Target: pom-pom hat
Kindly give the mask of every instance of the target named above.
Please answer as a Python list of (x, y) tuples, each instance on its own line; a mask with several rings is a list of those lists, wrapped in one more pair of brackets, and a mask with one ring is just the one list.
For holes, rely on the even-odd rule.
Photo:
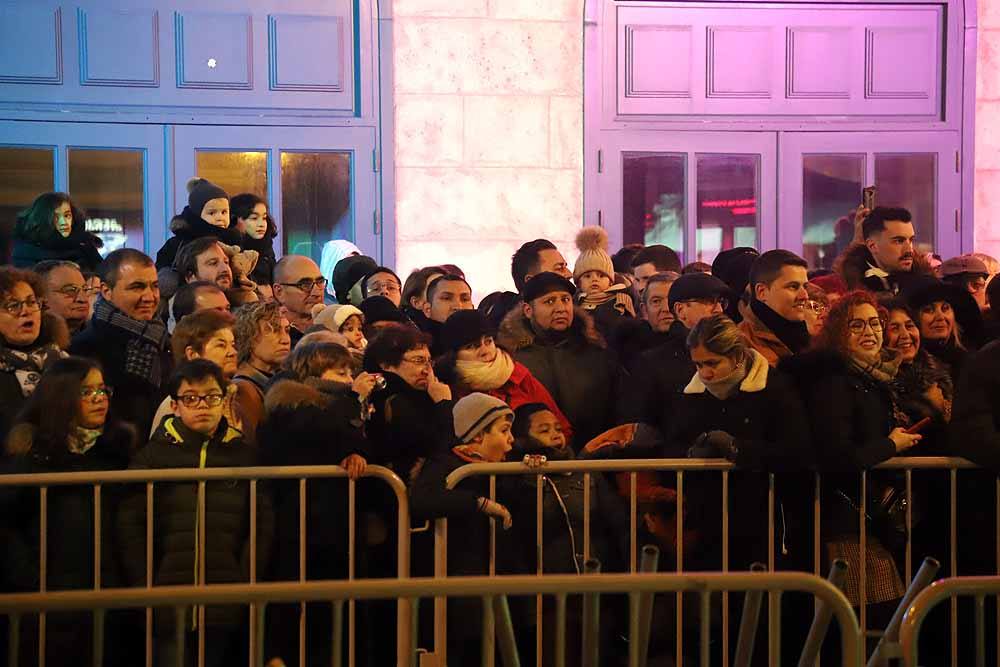
[(608, 237), (606, 231), (600, 227), (591, 226), (581, 229), (576, 238), (576, 246), (581, 251), (574, 266), (573, 276), (576, 281), (585, 273), (591, 271), (601, 272), (613, 281), (615, 274), (613, 261), (608, 252)]

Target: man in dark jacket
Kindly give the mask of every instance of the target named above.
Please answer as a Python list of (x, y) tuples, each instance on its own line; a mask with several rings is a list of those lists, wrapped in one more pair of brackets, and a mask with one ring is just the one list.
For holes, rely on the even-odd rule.
[[(248, 582), (250, 569), (249, 486), (246, 481), (206, 483), (204, 514), (199, 514), (197, 484), (158, 484), (155, 493), (153, 585), (180, 585)], [(241, 432), (229, 426), (222, 414), (227, 384), (218, 366), (204, 358), (182, 362), (171, 378), (168, 387), (175, 416), (164, 420), (147, 446), (138, 452), (129, 467), (136, 469), (235, 467), (254, 465), (255, 452), (244, 444)], [(119, 518), (119, 535), (123, 551), (122, 563), (130, 586), (145, 586), (146, 500), (144, 492), (123, 501)], [(245, 644), (235, 644), (246, 615), (240, 606), (206, 608), (203, 619), (196, 614), (186, 618), (186, 628), (197, 627), (203, 620), (208, 633), (206, 665), (230, 664), (229, 650)], [(273, 515), (266, 493), (257, 497), (258, 524), (256, 549), (258, 571), (262, 571), (272, 541)], [(160, 664), (175, 664), (174, 619), (172, 612), (157, 618), (156, 631), (159, 641)], [(206, 526), (198, 526), (203, 518)]]
[(160, 298), (157, 274), (152, 259), (135, 249), (121, 249), (111, 253), (102, 264), (102, 295), (96, 303), (93, 316), (85, 329), (73, 338), (69, 348), (69, 353), (98, 360), (103, 367), (106, 382), (116, 390), (110, 406), (110, 419), (132, 423), (140, 433), (148, 433), (156, 410), (162, 399), (161, 385), (169, 375), (171, 364), (169, 337), (165, 325), (156, 316)]
[(861, 289), (877, 293), (897, 294), (912, 276), (921, 274), (932, 275), (932, 270), (915, 249), (915, 234), (911, 213), (905, 208), (875, 207), (864, 219), (861, 225), (862, 242), (853, 244), (835, 261), (835, 270), (841, 275), (849, 290)]
[(646, 288), (640, 298), (640, 318), (622, 318), (615, 329), (615, 333), (610, 342), (623, 366), (631, 370), (637, 357), (644, 352), (669, 341), (670, 337), (669, 330), (676, 319), (669, 307), (669, 293), (673, 283), (680, 276), (672, 271), (655, 274), (648, 279)]
[(511, 311), (504, 320), (498, 334), (498, 343), (511, 353), (515, 360), (525, 365), (546, 388), (572, 424), (575, 434), (573, 446), (578, 451), (592, 438), (614, 425), (622, 371), (618, 363), (606, 349), (605, 341), (596, 330), (590, 317), (581, 310), (573, 311), (574, 284), (556, 273), (543, 273), (535, 276), (524, 287), (522, 309)]

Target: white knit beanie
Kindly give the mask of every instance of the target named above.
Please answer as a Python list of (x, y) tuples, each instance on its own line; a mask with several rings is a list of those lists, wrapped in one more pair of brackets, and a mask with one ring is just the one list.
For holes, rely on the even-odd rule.
[(497, 419), (506, 415), (514, 416), (513, 412), (505, 402), (489, 395), (477, 392), (468, 395), (457, 402), (453, 409), (454, 427), (456, 436), (461, 444), (469, 443), (479, 434), (486, 429)]
[(335, 305), (325, 306), (314, 309), (319, 311), (313, 317), (314, 323), (324, 326), (334, 332), (339, 333), (341, 327), (351, 316), (356, 315), (360, 317), (363, 323), (364, 317), (362, 311), (353, 305), (346, 304), (344, 305)]

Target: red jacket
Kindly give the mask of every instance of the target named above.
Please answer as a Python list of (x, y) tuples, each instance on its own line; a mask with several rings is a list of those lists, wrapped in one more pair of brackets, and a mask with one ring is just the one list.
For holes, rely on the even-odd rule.
[(573, 433), (572, 426), (569, 421), (560, 409), (545, 386), (532, 375), (529, 369), (519, 362), (515, 362), (513, 373), (507, 382), (499, 388), (487, 393), (506, 402), (510, 408), (514, 410), (523, 405), (531, 403), (541, 403), (547, 405), (559, 421), (566, 437), (567, 443), (571, 441)]

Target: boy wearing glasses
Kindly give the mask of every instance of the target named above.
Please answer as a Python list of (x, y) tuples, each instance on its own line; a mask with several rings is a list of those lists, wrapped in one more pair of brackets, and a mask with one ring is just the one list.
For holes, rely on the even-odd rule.
[[(153, 586), (248, 582), (250, 569), (249, 532), (250, 497), (247, 482), (230, 480), (205, 483), (204, 514), (199, 514), (198, 483), (163, 483), (155, 485), (153, 545), (154, 557), (152, 582)], [(137, 453), (130, 467), (134, 469), (237, 467), (255, 464), (254, 452), (244, 444), (242, 433), (229, 425), (222, 413), (227, 383), (219, 366), (206, 359), (194, 359), (180, 363), (167, 385), (175, 416), (164, 419), (147, 445)], [(206, 634), (206, 666), (225, 664), (247, 643), (243, 639), (245, 612), (239, 606), (185, 609), (183, 622), (189, 634), (186, 646), (197, 647), (197, 632), (203, 623)], [(139, 587), (146, 584), (145, 562), (146, 493), (140, 492), (123, 503), (118, 523), (128, 584)], [(158, 610), (155, 626), (160, 664), (176, 664), (175, 615), (169, 610)], [(273, 518), (267, 494), (257, 494), (258, 521), (257, 540), (258, 566), (263, 567), (262, 555), (268, 553), (273, 527)]]

